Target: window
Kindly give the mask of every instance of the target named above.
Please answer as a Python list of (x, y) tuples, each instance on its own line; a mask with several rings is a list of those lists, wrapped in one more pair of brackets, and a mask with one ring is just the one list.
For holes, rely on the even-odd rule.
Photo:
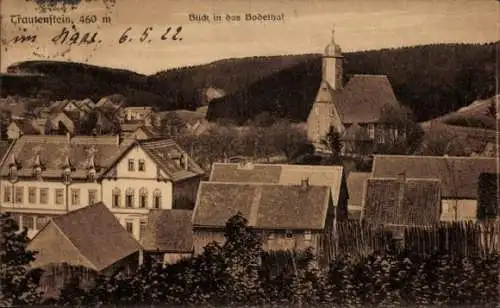
[(58, 205), (60, 205), (64, 203), (64, 189), (55, 189), (55, 203)]
[(71, 195), (72, 205), (80, 205), (80, 189), (71, 189)]
[(16, 203), (23, 203), (24, 195), (24, 187), (16, 187), (15, 190), (15, 199)]
[(39, 203), (42, 204), (47, 204), (48, 202), (48, 188), (41, 188), (39, 198), (40, 198)]
[(36, 187), (29, 187), (28, 190), (28, 202), (31, 204), (37, 203), (36, 202), (37, 195), (37, 191)]
[(141, 188), (139, 198), (139, 207), (142, 208), (146, 208), (147, 206), (147, 190), (145, 188)]
[(133, 223), (131, 222), (126, 222), (125, 225), (127, 232), (130, 232), (128, 233), (133, 234)]
[(91, 206), (91, 204), (95, 204), (97, 201), (97, 190), (93, 189), (88, 191), (88, 202)]
[(121, 193), (119, 188), (114, 188), (113, 190), (112, 207), (120, 207)]
[(13, 201), (11, 200), (12, 194), (11, 187), (9, 186), (4, 186), (4, 202), (9, 202)]
[(145, 170), (145, 161), (142, 159), (140, 159), (138, 163), (138, 171), (144, 172)]
[(310, 231), (305, 231), (304, 233), (304, 237), (305, 241), (311, 241), (312, 237), (312, 235)]
[(128, 188), (126, 192), (126, 204), (125, 204), (127, 208), (131, 208), (134, 207), (134, 190), (132, 188)]
[(29, 229), (33, 230), (35, 226), (34, 225), (34, 221), (35, 217), (34, 216), (24, 215), (23, 214), (22, 219), (23, 227)]
[(375, 138), (375, 125), (373, 123), (369, 123), (371, 124), (368, 124), (368, 128), (369, 136), (372, 140), (373, 139)]
[(134, 160), (133, 159), (129, 159), (128, 162), (128, 170), (129, 172), (133, 172), (135, 168), (134, 164)]
[(286, 233), (286, 237), (288, 238), (292, 238), (293, 234), (290, 230), (287, 230)]
[(144, 237), (145, 232), (146, 228), (146, 223), (145, 221), (141, 221), (140, 224), (140, 232), (139, 237), (141, 241)]
[(154, 192), (153, 199), (153, 208), (157, 209), (161, 208), (161, 193), (157, 188)]

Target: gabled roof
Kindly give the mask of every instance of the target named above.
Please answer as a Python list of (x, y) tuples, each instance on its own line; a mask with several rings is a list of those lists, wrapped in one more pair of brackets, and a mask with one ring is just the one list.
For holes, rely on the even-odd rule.
[(309, 186), (305, 189), (300, 185), (281, 185), (257, 183), (233, 183), (211, 182), (201, 182), (199, 187), (198, 194), (193, 216), (193, 227), (224, 227), (228, 219), (240, 212), (248, 221), (248, 225), (255, 228), (264, 229), (320, 230), (324, 228), (330, 197), (330, 186)]
[(257, 164), (251, 163), (247, 164), (227, 163), (214, 163), (211, 170), (210, 179), (211, 182), (259, 183), (264, 183), (286, 185), (299, 185), (303, 179), (308, 178), (310, 185), (329, 186), (331, 189), (332, 197), (334, 204), (338, 204), (339, 196), (343, 178), (343, 166), (337, 166), (296, 165), (278, 164)]
[[(204, 171), (176, 142), (171, 139), (148, 139), (144, 140), (138, 141), (141, 147), (158, 165), (166, 174), (168, 178), (173, 181), (179, 181), (196, 176), (204, 175)], [(183, 168), (177, 164), (174, 158), (179, 156), (182, 157), (187, 158), (187, 168)]]
[(13, 120), (9, 126), (12, 125), (16, 125), (23, 134), (28, 135), (32, 135), (30, 134), (36, 135), (40, 133), (37, 129), (35, 129), (31, 122), (31, 120), (25, 119), (21, 120)]
[(161, 134), (153, 128), (148, 126), (143, 125), (143, 126), (138, 127), (134, 132), (135, 133), (140, 130), (141, 131), (149, 138), (157, 138), (161, 137)]
[(327, 82), (323, 81), (320, 86), (316, 99), (317, 103), (333, 103), (336, 107), (343, 123), (373, 123), (378, 121), (381, 115), (381, 111), (385, 105), (398, 105), (397, 100), (387, 76), (383, 75), (353, 75), (344, 87), (339, 90), (334, 90)]
[(347, 178), (347, 185), (349, 196), (348, 205), (357, 205), (361, 206), (363, 204), (364, 192), (366, 181), (370, 178), (371, 174), (370, 172), (350, 172)]
[[(112, 173), (112, 169), (133, 147), (137, 146), (141, 147), (144, 151), (158, 166), (162, 170), (164, 174), (163, 178), (175, 182), (180, 181), (194, 177), (203, 175), (204, 171), (176, 142), (171, 139), (146, 139), (144, 140), (130, 140), (127, 149), (121, 152), (119, 156), (107, 170), (103, 175), (106, 176)], [(179, 165), (179, 159), (184, 162), (187, 157), (187, 167)]]
[(371, 223), (393, 225), (404, 225), (408, 226), (436, 224), (440, 221), (441, 198), (440, 197), (440, 185), (439, 180), (417, 179), (408, 179), (402, 180), (394, 178), (373, 178), (367, 180), (366, 194), (365, 201), (362, 213), (362, 218)]
[(16, 141), (1, 167), (0, 172), (2, 176), (9, 176), (9, 166), (15, 162), (18, 166), (18, 175), (22, 177), (32, 177), (34, 169), (39, 162), (42, 166), (42, 171), (41, 176), (45, 178), (61, 178), (63, 170), (66, 166), (68, 159), (72, 170), (71, 177), (75, 179), (83, 179), (87, 178), (89, 169), (93, 163), (96, 170), (96, 177), (100, 176), (107, 168), (111, 166), (114, 162), (133, 142), (133, 140), (125, 140), (119, 144), (118, 136), (77, 136), (70, 138), (66, 136), (43, 136), (23, 135)]
[(496, 172), (498, 167), (495, 158), (471, 157), (421, 156), (387, 155), (375, 155), (373, 166), (373, 177), (395, 177), (403, 173), (409, 178), (432, 179), (439, 179), (441, 182), (442, 195), (444, 198), (473, 199), (477, 199), (478, 180), (481, 173), (492, 173)]
[(188, 253), (193, 251), (193, 238), (192, 219), (193, 211), (189, 210), (183, 210), (173, 209), (167, 210), (153, 209), (149, 211), (147, 223), (144, 235), (142, 241), (142, 245), (145, 250), (152, 251), (170, 252), (177, 253)]
[(140, 250), (142, 246), (123, 228), (115, 217), (102, 202), (100, 202), (51, 219), (51, 223), (55, 224), (66, 237), (93, 266), (96, 271), (102, 271), (120, 260)]

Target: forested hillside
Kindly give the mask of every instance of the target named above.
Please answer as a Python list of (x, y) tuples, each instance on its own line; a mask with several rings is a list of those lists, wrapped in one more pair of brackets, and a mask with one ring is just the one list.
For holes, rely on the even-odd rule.
[[(473, 100), (493, 96), (495, 91), (496, 43), (482, 45), (460, 44), (442, 44), (358, 52), (345, 54), (344, 70), (346, 79), (353, 74), (387, 74), (399, 100), (413, 110), (419, 120), (426, 120), (455, 110), (472, 102)], [(244, 120), (265, 111), (270, 111), (278, 115), (286, 115), (295, 120), (305, 120), (312, 105), (321, 77), (321, 55), (314, 55), (305, 61), (242, 89), (233, 94), (213, 101), (208, 114), (211, 120), (223, 117)]]
[[(148, 76), (129, 71), (101, 67), (77, 63), (42, 61), (29, 61), (9, 66), (9, 74), (0, 75), (1, 97), (12, 95), (38, 98), (44, 100), (73, 99), (91, 98), (95, 100), (107, 95), (120, 94), (126, 96), (128, 105), (146, 105), (157, 106), (161, 109), (194, 109), (204, 103), (203, 90), (212, 87), (223, 90), (227, 95), (212, 101), (208, 114), (209, 119), (229, 118), (244, 121), (264, 111), (280, 116), (286, 116), (293, 120), (305, 120), (315, 96), (321, 77), (321, 58), (319, 54), (241, 58), (222, 60), (203, 65), (167, 70)], [(411, 108), (420, 120), (426, 120), (455, 110), (470, 103), (474, 100), (493, 96), (495, 87), (496, 53), (496, 43), (482, 45), (462, 44), (442, 44), (346, 53), (344, 70), (346, 79), (353, 74), (387, 74), (400, 101)]]

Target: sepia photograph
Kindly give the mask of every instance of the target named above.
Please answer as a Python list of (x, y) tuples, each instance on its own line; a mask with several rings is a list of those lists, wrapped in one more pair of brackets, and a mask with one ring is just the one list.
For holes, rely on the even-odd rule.
[(500, 81), (500, 2), (495, 0), (87, 0), (1, 0), (0, 13), (0, 307), (388, 307), (497, 307), (500, 302)]

